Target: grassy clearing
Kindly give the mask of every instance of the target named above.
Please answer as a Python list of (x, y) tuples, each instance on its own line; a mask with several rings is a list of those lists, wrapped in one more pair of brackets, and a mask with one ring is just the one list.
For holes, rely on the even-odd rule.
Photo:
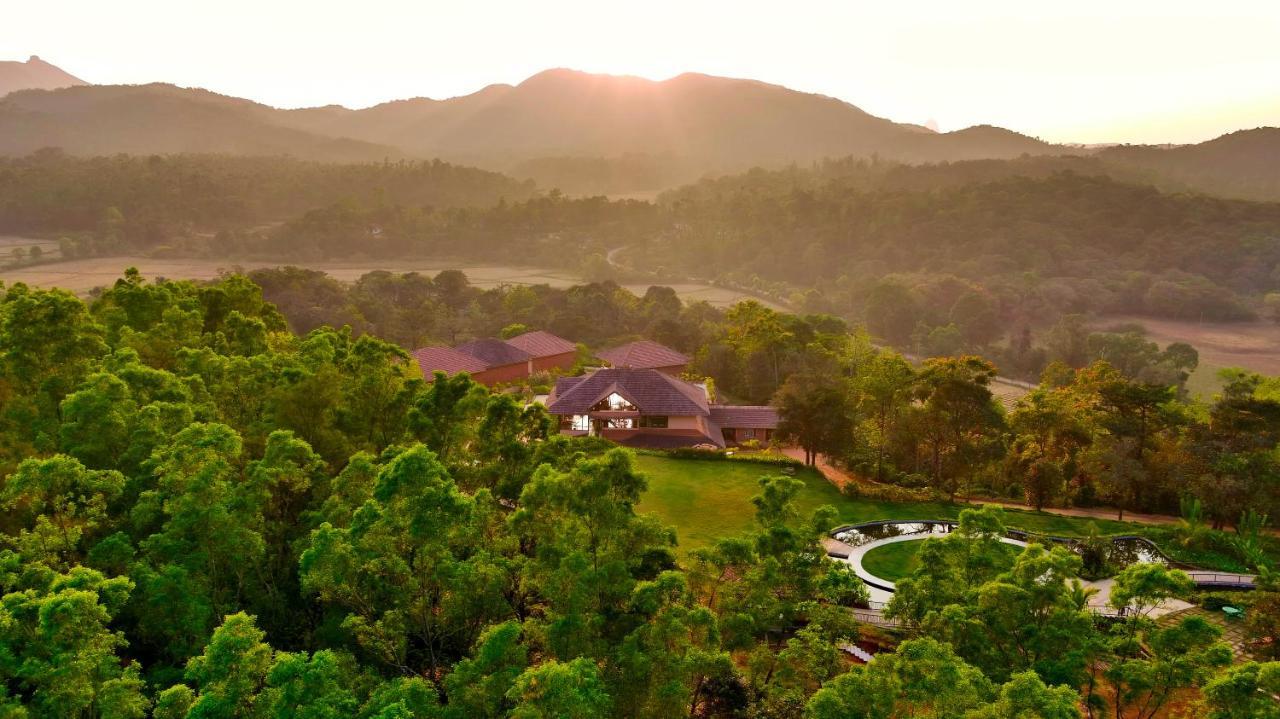
[[(919, 554), (925, 539), (900, 542), (875, 547), (862, 558), (863, 567), (873, 575), (895, 582), (912, 574), (919, 566)], [(1007, 567), (1012, 565), (1021, 548), (1001, 542), (998, 562), (998, 566)]]
[[(750, 531), (753, 526), (754, 508), (749, 499), (758, 493), (758, 478), (778, 472), (775, 467), (750, 462), (679, 459), (659, 456), (641, 455), (636, 458), (637, 467), (649, 478), (649, 488), (640, 502), (639, 511), (653, 514), (676, 529), (682, 552), (709, 545), (717, 539)], [(806, 483), (795, 502), (803, 516), (823, 505), (835, 506), (841, 525), (885, 519), (954, 519), (966, 506), (938, 502), (920, 503), (898, 503), (846, 497), (813, 469), (801, 469), (795, 476)], [(1006, 521), (1010, 526), (1034, 532), (1066, 536), (1080, 536), (1087, 533), (1090, 524), (1096, 525), (1100, 534), (1134, 533), (1142, 527), (1134, 523), (1066, 517), (1044, 513), (1006, 510)]]

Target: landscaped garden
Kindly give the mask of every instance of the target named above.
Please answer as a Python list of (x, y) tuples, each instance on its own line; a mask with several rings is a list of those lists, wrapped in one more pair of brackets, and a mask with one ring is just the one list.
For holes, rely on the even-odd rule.
[[(758, 479), (763, 476), (779, 474), (781, 467), (751, 461), (677, 458), (647, 453), (636, 456), (636, 466), (649, 478), (649, 486), (640, 503), (637, 511), (652, 513), (676, 528), (683, 552), (710, 544), (719, 537), (730, 536), (751, 530), (754, 514), (751, 498), (759, 492)], [(796, 499), (797, 509), (805, 516), (824, 504), (836, 507), (840, 523), (847, 524), (889, 519), (955, 519), (967, 505), (941, 502), (901, 503), (846, 496), (814, 469), (797, 466), (795, 476), (806, 484)], [(1103, 534), (1137, 533), (1143, 526), (1134, 523), (1060, 516), (1046, 513), (1011, 510), (1006, 512), (1006, 522), (1010, 527), (1037, 533), (1065, 536), (1085, 536), (1092, 524)]]
[[(878, 577), (894, 582), (911, 575), (919, 565), (919, 553), (923, 546), (925, 539), (886, 544), (872, 549), (862, 558), (862, 565), (869, 572)], [(1022, 547), (1003, 543), (999, 545), (1001, 556), (996, 560), (997, 565), (1004, 568), (1011, 567)]]
[[(648, 478), (649, 484), (637, 510), (653, 514), (676, 529), (681, 554), (712, 544), (717, 538), (737, 535), (751, 530), (755, 511), (750, 499), (759, 492), (758, 478), (780, 473), (782, 466), (744, 460), (679, 458), (655, 453), (637, 454), (636, 465)], [(1178, 543), (1175, 528), (1103, 519), (1072, 517), (1026, 510), (1005, 510), (1006, 526), (1038, 534), (1081, 538), (1095, 531), (1101, 535), (1135, 534), (1153, 539), (1172, 559), (1223, 571), (1244, 571), (1248, 569), (1225, 551), (1209, 548), (1194, 551)], [(836, 507), (839, 524), (853, 524), (877, 520), (909, 520), (954, 519), (969, 505), (940, 502), (894, 502), (844, 495), (814, 469), (796, 466), (794, 475), (805, 483), (794, 503), (803, 516), (824, 505)], [(900, 554), (885, 557), (891, 563), (909, 562), (908, 549), (899, 549)], [(1274, 539), (1268, 539), (1269, 553), (1276, 554)], [(892, 574), (879, 575), (892, 580)]]

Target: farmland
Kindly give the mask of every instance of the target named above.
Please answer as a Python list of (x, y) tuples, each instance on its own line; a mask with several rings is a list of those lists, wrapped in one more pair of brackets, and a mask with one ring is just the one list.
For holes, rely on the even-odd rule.
[[(13, 268), (0, 269), (0, 279), (7, 284), (21, 282), (38, 287), (58, 287), (84, 295), (99, 287), (109, 286), (129, 267), (137, 267), (146, 278), (209, 280), (227, 272), (279, 266), (286, 263), (267, 261), (236, 261), (213, 259), (179, 259), (120, 256), (83, 259)], [(461, 270), (476, 287), (489, 288), (505, 284), (516, 285), (544, 284), (561, 288), (584, 282), (581, 277), (569, 271), (524, 267), (488, 265), (465, 265), (449, 260), (422, 260), (372, 261), (329, 261), (304, 263), (307, 268), (323, 271), (341, 281), (352, 281), (369, 272), (380, 270), (402, 273), (413, 272), (432, 275), (447, 269)], [(706, 301), (713, 306), (724, 307), (749, 297), (746, 293), (726, 288), (694, 283), (672, 283), (670, 285), (685, 302)], [(651, 283), (623, 283), (624, 287), (641, 295)], [(0, 243), (7, 239), (21, 240), (20, 246), (26, 247), (42, 241), (19, 238), (0, 238)], [(0, 244), (0, 252), (7, 246)]]
[(1237, 322), (1202, 322), (1134, 316), (1108, 316), (1095, 323), (1100, 328), (1127, 323), (1140, 324), (1145, 328), (1147, 338), (1163, 347), (1174, 342), (1184, 342), (1194, 346), (1199, 353), (1200, 363), (1187, 385), (1192, 393), (1208, 400), (1220, 387), (1216, 372), (1225, 367), (1240, 367), (1267, 375), (1280, 375), (1280, 325), (1265, 321)]

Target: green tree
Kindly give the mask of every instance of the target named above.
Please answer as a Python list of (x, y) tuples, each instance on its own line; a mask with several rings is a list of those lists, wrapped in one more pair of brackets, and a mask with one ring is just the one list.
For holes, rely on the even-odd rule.
[[(7, 593), (0, 599), (0, 690), (0, 706), (12, 717), (92, 719), (96, 717), (117, 717), (121, 719), (142, 719), (149, 706), (137, 666), (125, 667), (118, 652), (129, 645), (123, 634), (111, 627), (134, 585), (125, 577), (108, 579), (94, 570), (77, 567), (57, 576), (47, 572), (26, 588), (6, 586)], [(3, 690), (10, 696), (25, 697), (25, 712), (5, 706)]]
[(601, 719), (609, 715), (611, 700), (597, 666), (587, 658), (580, 658), (564, 663), (553, 660), (529, 669), (517, 677), (507, 694), (514, 704), (510, 717), (518, 719)]

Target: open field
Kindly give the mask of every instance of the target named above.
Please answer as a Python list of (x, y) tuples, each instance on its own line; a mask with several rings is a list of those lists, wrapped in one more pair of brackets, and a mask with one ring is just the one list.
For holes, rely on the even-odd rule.
[[(775, 467), (750, 462), (681, 459), (641, 454), (636, 459), (637, 467), (649, 478), (649, 488), (641, 500), (638, 511), (652, 513), (676, 529), (682, 552), (710, 545), (718, 538), (737, 535), (753, 529), (754, 508), (750, 500), (759, 490), (759, 477), (778, 473)], [(965, 506), (938, 502), (916, 503), (897, 503), (844, 496), (815, 470), (802, 468), (795, 476), (806, 483), (795, 501), (801, 516), (807, 516), (820, 506), (828, 504), (836, 508), (840, 525), (883, 519), (953, 519)], [(1066, 517), (1052, 514), (1010, 510), (1005, 512), (1008, 526), (1040, 533), (1067, 536), (1079, 536), (1087, 533), (1089, 525), (1094, 523), (1100, 533), (1111, 534), (1136, 532), (1143, 526), (1134, 523)]]
[[(400, 273), (415, 272), (432, 275), (447, 269), (462, 270), (475, 286), (489, 288), (504, 284), (546, 284), (556, 287), (567, 287), (585, 281), (572, 272), (539, 268), (469, 264), (439, 260), (372, 261), (362, 262), (317, 262), (295, 263), (264, 261), (239, 262), (213, 259), (167, 259), (122, 256), (81, 259), (10, 269), (0, 269), (0, 280), (8, 284), (20, 282), (39, 287), (58, 287), (86, 295), (95, 288), (109, 286), (130, 266), (137, 267), (146, 278), (158, 278), (207, 280), (227, 271), (248, 270), (294, 264), (325, 272), (342, 281), (352, 281), (369, 272), (383, 270)], [(727, 306), (750, 296), (739, 291), (695, 283), (670, 284), (685, 301), (704, 300), (715, 306)], [(650, 284), (623, 284), (628, 289), (642, 296)], [(45, 241), (17, 238), (24, 247)], [(6, 250), (0, 242), (0, 255)], [(52, 243), (52, 251), (57, 252), (56, 243)]]
[(32, 248), (39, 247), (45, 258), (56, 258), (60, 256), (60, 248), (57, 240), (35, 238), (0, 234), (0, 265), (4, 265), (11, 261), (13, 251), (20, 248), (24, 253), (30, 253)]
[(1265, 321), (1226, 323), (1201, 322), (1132, 316), (1108, 316), (1098, 320), (1093, 324), (1099, 328), (1126, 323), (1139, 324), (1146, 328), (1148, 338), (1163, 347), (1174, 342), (1185, 342), (1196, 348), (1200, 357), (1200, 365), (1187, 383), (1192, 393), (1207, 399), (1220, 389), (1221, 385), (1216, 376), (1218, 370), (1227, 367), (1240, 367), (1267, 375), (1280, 375), (1280, 325)]

